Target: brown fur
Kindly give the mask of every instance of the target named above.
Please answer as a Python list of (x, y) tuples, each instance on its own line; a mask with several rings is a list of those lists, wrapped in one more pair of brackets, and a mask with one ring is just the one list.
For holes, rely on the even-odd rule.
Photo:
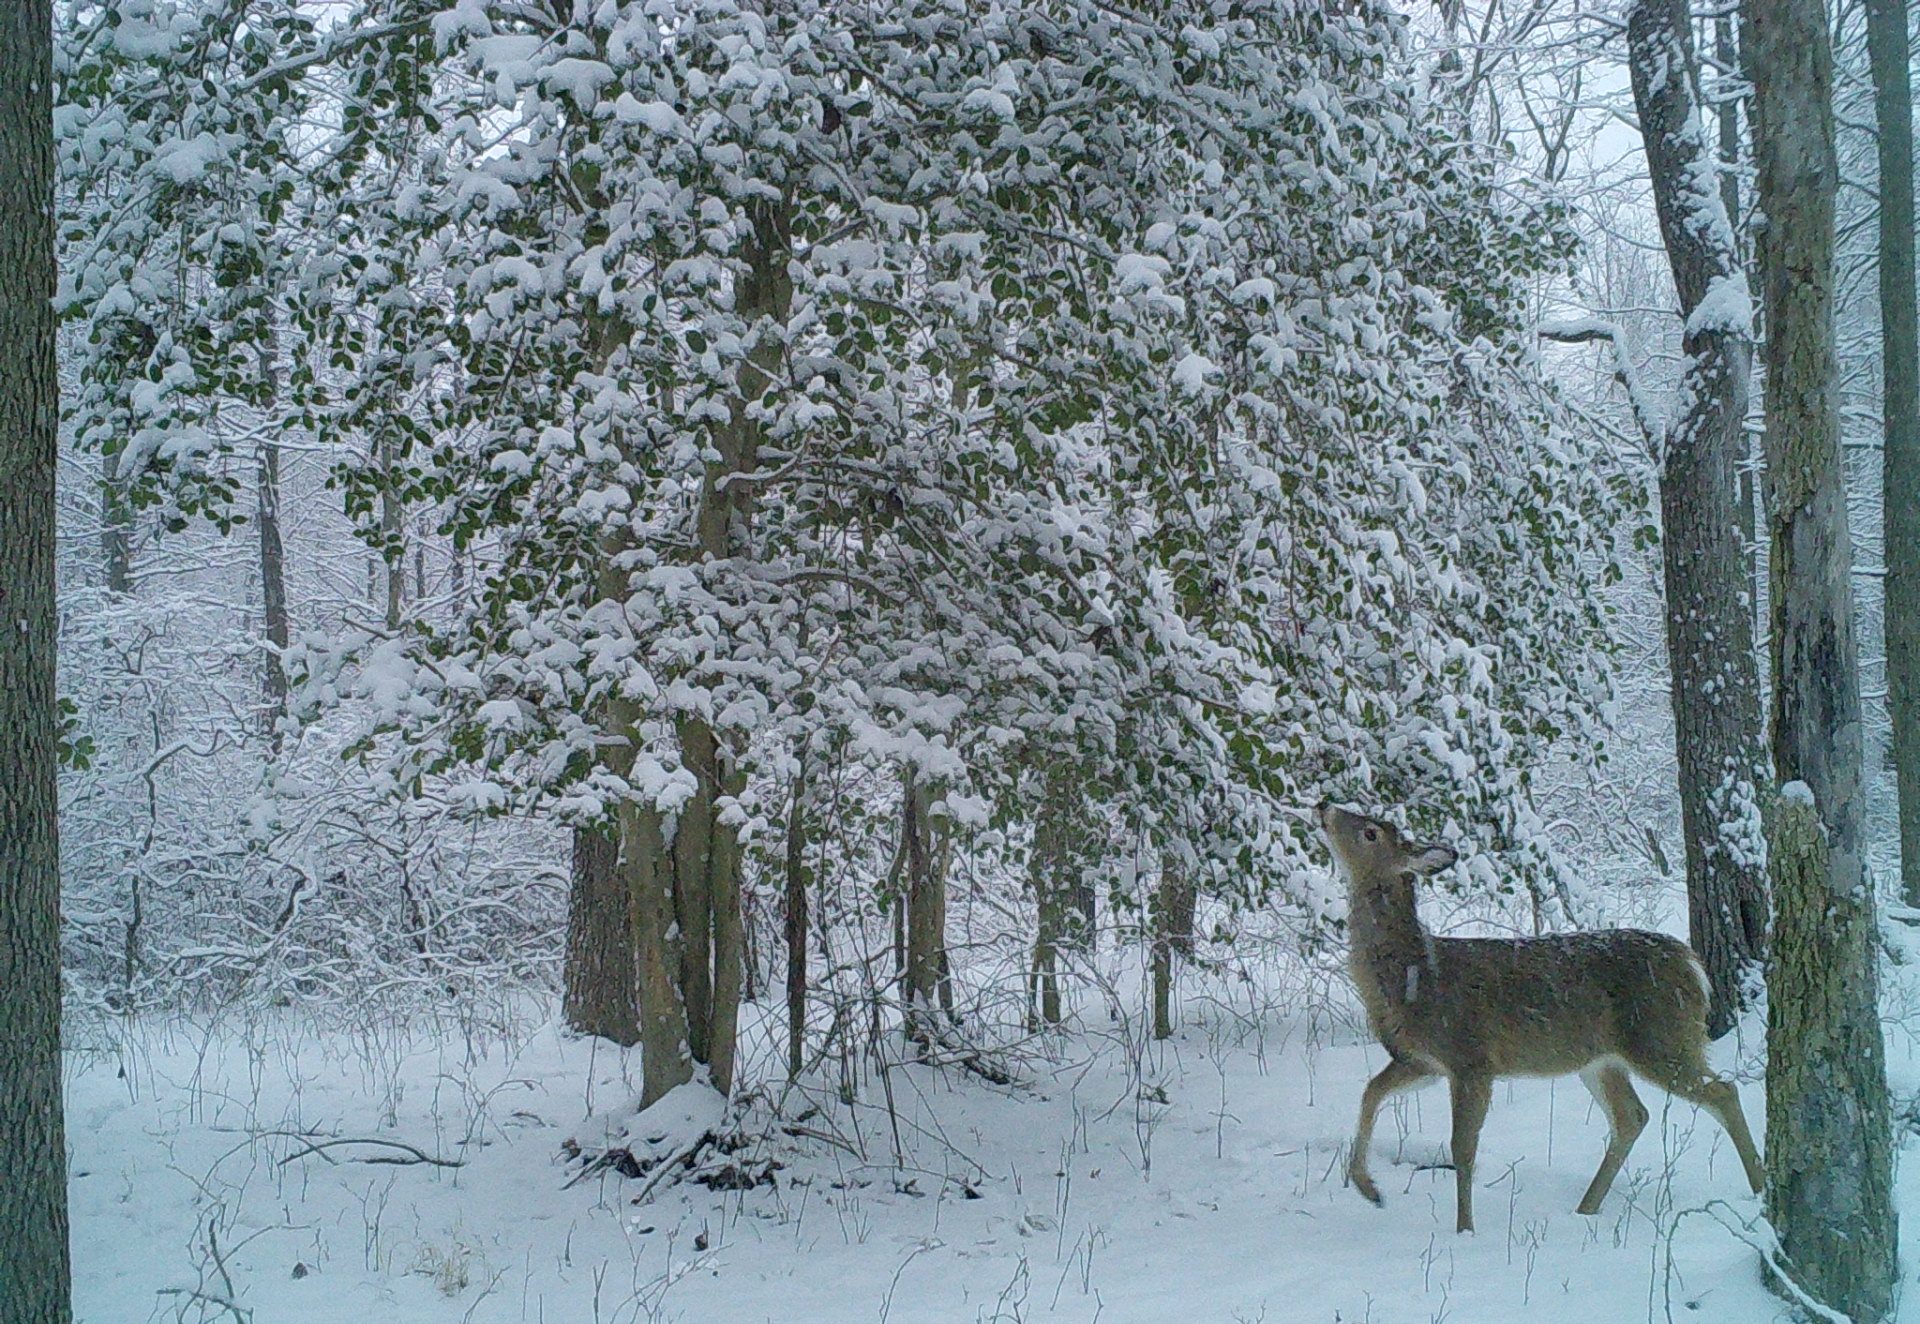
[(1685, 944), (1667, 935), (1635, 930), (1596, 931), (1527, 939), (1434, 938), (1418, 921), (1414, 877), (1452, 865), (1456, 855), (1449, 847), (1409, 842), (1390, 824), (1323, 804), (1318, 820), (1350, 884), (1351, 972), (1373, 1031), (1392, 1059), (1365, 1089), (1348, 1176), (1367, 1199), (1381, 1201), (1366, 1168), (1376, 1110), (1395, 1091), (1439, 1074), (1451, 1084), (1458, 1230), (1472, 1230), (1471, 1189), (1477, 1141), (1495, 1077), (1581, 1075), (1611, 1119), (1611, 1143), (1578, 1211), (1594, 1214), (1648, 1116), (1627, 1072), (1708, 1108), (1726, 1127), (1756, 1192), (1763, 1173), (1733, 1085), (1709, 1071), (1705, 1060), (1707, 988), (1701, 967)]

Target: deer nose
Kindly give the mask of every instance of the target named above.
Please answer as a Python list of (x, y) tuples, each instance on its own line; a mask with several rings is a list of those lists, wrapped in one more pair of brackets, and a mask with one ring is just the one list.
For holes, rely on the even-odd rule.
[(1330, 797), (1323, 797), (1316, 807), (1314, 812), (1317, 819), (1324, 822), (1332, 806)]

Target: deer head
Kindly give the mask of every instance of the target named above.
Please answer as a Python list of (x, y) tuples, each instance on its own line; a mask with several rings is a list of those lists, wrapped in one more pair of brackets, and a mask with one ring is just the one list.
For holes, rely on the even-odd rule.
[(1427, 875), (1452, 865), (1458, 859), (1456, 850), (1443, 844), (1413, 842), (1392, 824), (1343, 809), (1324, 801), (1315, 812), (1335, 858), (1355, 884), (1392, 879), (1404, 874)]

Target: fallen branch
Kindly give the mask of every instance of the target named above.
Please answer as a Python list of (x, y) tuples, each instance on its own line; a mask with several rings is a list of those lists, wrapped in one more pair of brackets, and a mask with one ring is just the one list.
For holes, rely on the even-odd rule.
[(174, 1287), (156, 1289), (156, 1295), (182, 1297), (221, 1309), (229, 1313), (243, 1324), (250, 1324), (252, 1317), (251, 1311), (224, 1297), (198, 1289)]
[(844, 1139), (828, 1132), (797, 1124), (789, 1124), (782, 1127), (783, 1132), (792, 1137), (813, 1139), (836, 1146), (855, 1158), (864, 1160), (864, 1156), (850, 1143)]
[[(1715, 1199), (1702, 1206), (1679, 1211), (1669, 1228), (1666, 1240), (1667, 1274), (1671, 1277), (1673, 1265), (1673, 1240), (1681, 1220), (1692, 1214), (1704, 1214), (1738, 1240), (1758, 1253), (1763, 1263), (1780, 1286), (1810, 1315), (1824, 1324), (1854, 1324), (1851, 1317), (1824, 1304), (1800, 1286), (1787, 1271), (1776, 1233), (1764, 1215), (1751, 1219), (1742, 1218), (1725, 1200)], [(1670, 1298), (1667, 1317), (1672, 1318)]]
[[(443, 1158), (430, 1155), (411, 1145), (402, 1142), (372, 1138), (338, 1138), (310, 1143), (280, 1160), (281, 1166), (313, 1154), (321, 1154), (330, 1164), (339, 1162), (324, 1152), (340, 1146), (375, 1146), (403, 1151), (401, 1156), (371, 1156), (355, 1160), (369, 1164), (408, 1166), (420, 1164), (446, 1168), (457, 1168), (465, 1165), (465, 1160)], [(294, 1134), (298, 1133), (268, 1132), (264, 1134)]]

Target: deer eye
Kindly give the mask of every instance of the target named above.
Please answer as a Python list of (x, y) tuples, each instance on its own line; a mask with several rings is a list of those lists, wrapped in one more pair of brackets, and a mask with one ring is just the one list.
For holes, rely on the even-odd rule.
[(1372, 826), (1368, 826), (1364, 831), (1365, 838), (1370, 842), (1378, 840), (1378, 832), (1376, 828)]

